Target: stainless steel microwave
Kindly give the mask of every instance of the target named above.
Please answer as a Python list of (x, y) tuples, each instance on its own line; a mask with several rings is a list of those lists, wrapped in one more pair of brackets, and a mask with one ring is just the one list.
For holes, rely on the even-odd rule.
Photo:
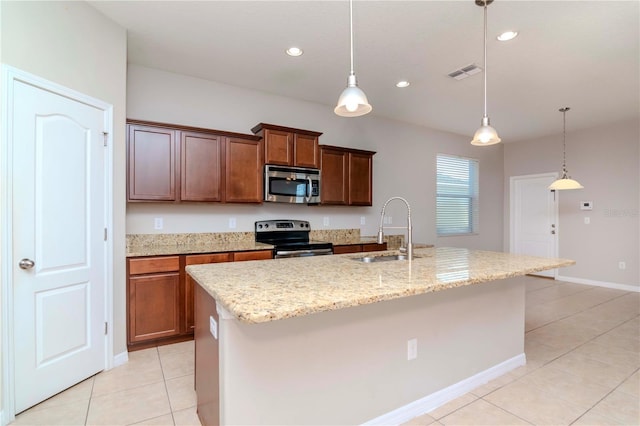
[(273, 165), (265, 165), (264, 194), (264, 200), (268, 202), (273, 202), (309, 204), (316, 204), (320, 203), (320, 169), (294, 167)]

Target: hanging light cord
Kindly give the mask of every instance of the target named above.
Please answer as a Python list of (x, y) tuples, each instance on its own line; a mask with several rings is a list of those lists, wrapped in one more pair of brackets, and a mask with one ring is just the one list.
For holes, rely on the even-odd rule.
[(565, 108), (560, 108), (559, 111), (563, 113), (563, 178), (567, 178), (566, 159), (566, 112), (571, 108), (567, 107), (563, 107)]
[(354, 76), (354, 63), (353, 42), (353, 0), (350, 0), (350, 56), (351, 60), (350, 65), (351, 66), (350, 70), (350, 74)]
[(484, 0), (484, 59), (484, 117), (487, 117), (487, 0)]

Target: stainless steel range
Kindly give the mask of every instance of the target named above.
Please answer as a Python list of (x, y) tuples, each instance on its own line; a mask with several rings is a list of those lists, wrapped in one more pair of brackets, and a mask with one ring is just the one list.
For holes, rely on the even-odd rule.
[(333, 245), (329, 242), (324, 242), (310, 241), (309, 237), (310, 233), (310, 226), (308, 221), (294, 220), (269, 220), (255, 222), (255, 241), (268, 244), (274, 245), (274, 258), (301, 257), (333, 254)]

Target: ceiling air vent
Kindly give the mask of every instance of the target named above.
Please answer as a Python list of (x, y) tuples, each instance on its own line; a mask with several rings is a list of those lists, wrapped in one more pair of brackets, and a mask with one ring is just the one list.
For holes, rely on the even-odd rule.
[(448, 76), (457, 80), (461, 80), (466, 78), (472, 75), (482, 72), (481, 68), (473, 64), (470, 64), (454, 71), (448, 74)]

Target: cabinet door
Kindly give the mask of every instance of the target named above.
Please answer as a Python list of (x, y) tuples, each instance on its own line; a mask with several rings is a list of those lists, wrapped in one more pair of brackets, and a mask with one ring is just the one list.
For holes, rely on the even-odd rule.
[[(188, 333), (193, 331), (194, 327), (194, 289), (195, 283), (191, 276), (185, 273), (185, 294), (184, 301), (185, 323), (186, 332)], [(185, 257), (185, 266), (199, 264), (228, 262), (232, 260), (230, 253), (217, 253), (213, 254), (191, 255)]]
[(295, 133), (294, 136), (294, 159), (293, 166), (306, 167), (319, 168), (318, 147), (318, 137), (302, 134)]
[(362, 244), (362, 251), (364, 252), (379, 251), (387, 250), (387, 243), (378, 244), (376, 243), (370, 243), (366, 244)]
[(362, 251), (362, 245), (358, 244), (354, 244), (350, 245), (334, 245), (333, 249), (335, 254), (357, 253)]
[(127, 147), (128, 151), (127, 159), (128, 175), (127, 196), (129, 201), (177, 201), (176, 184), (176, 135), (174, 130), (159, 127), (136, 125), (128, 125)]
[(269, 129), (265, 129), (264, 134), (265, 164), (291, 165), (293, 162), (293, 133), (279, 130)]
[(130, 343), (171, 336), (180, 334), (179, 319), (179, 292), (180, 281), (178, 272), (129, 277), (128, 281), (129, 303), (129, 339)]
[(180, 201), (222, 201), (223, 177), (222, 169), (223, 155), (223, 137), (213, 134), (189, 132), (180, 132), (180, 154), (181, 162), (180, 185)]
[(345, 151), (329, 149), (321, 149), (321, 204), (331, 204), (344, 205), (348, 204), (348, 155)]
[(263, 147), (261, 141), (248, 140), (230, 137), (226, 138), (225, 151), (225, 202), (261, 203), (263, 199)]
[(260, 250), (258, 251), (234, 252), (233, 255), (233, 261), (238, 262), (238, 261), (259, 260), (273, 259), (273, 254), (271, 250)]
[(356, 153), (351, 152), (349, 155), (349, 205), (357, 205), (372, 206), (372, 155), (368, 154)]

